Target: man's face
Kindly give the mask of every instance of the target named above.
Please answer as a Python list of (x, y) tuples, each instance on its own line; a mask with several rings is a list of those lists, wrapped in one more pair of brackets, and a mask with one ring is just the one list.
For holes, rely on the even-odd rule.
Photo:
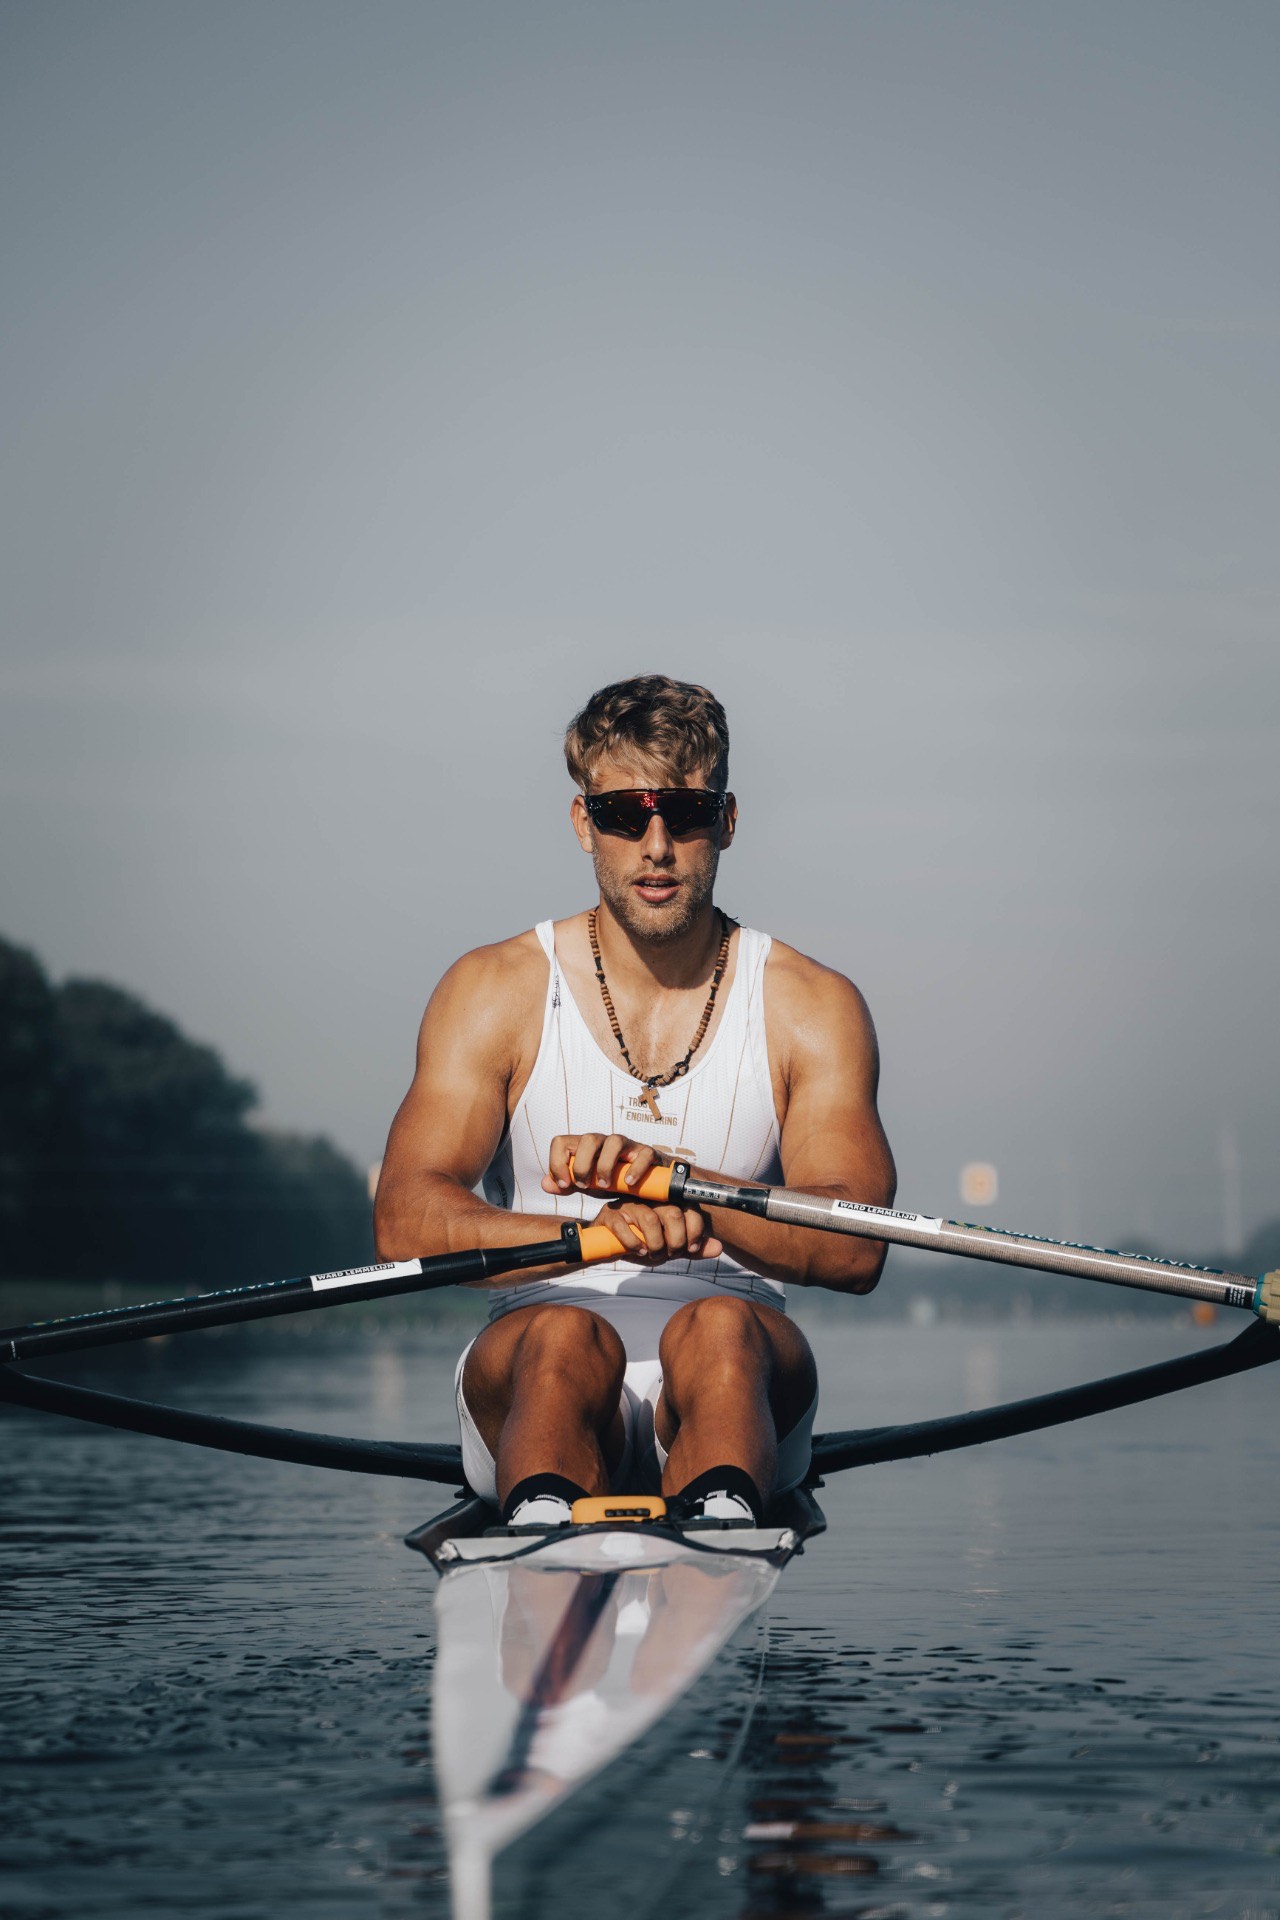
[[(736, 800), (729, 794), (719, 821), (709, 829), (673, 836), (659, 814), (653, 814), (642, 839), (633, 840), (594, 828), (581, 795), (575, 795), (570, 815), (581, 846), (592, 857), (601, 898), (621, 925), (638, 938), (662, 944), (687, 934), (711, 900), (720, 852), (732, 842), (736, 823)], [(704, 773), (683, 779), (650, 765), (610, 757), (598, 761), (591, 772), (591, 793), (679, 786), (708, 787)]]

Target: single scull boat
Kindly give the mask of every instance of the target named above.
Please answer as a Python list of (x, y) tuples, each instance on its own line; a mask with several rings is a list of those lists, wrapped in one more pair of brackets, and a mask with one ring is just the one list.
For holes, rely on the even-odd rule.
[(658, 1498), (619, 1496), (577, 1503), (571, 1527), (516, 1529), (492, 1526), (493, 1511), (470, 1497), (408, 1537), (442, 1575), (437, 1597), (438, 1647), (433, 1684), (433, 1748), (448, 1845), (455, 1920), (488, 1920), (494, 1857), (655, 1725), (709, 1666), (739, 1628), (766, 1603), (784, 1566), (826, 1522), (811, 1494), (801, 1489), (778, 1502), (765, 1524), (705, 1521), (676, 1526)]

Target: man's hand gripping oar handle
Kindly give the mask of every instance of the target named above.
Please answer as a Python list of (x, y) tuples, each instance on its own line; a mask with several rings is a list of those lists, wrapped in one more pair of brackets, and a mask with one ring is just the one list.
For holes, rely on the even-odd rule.
[(582, 1265), (628, 1256), (628, 1250), (620, 1239), (604, 1223), (594, 1223), (581, 1226), (577, 1235)]
[[(625, 1185), (625, 1176), (628, 1169), (624, 1162), (616, 1171), (610, 1186), (601, 1190), (615, 1193), (620, 1196), (659, 1205), (675, 1197), (671, 1192), (673, 1169), (664, 1165), (655, 1165), (633, 1188)], [(605, 1217), (577, 1229), (581, 1260), (584, 1264), (635, 1256), (611, 1230)]]

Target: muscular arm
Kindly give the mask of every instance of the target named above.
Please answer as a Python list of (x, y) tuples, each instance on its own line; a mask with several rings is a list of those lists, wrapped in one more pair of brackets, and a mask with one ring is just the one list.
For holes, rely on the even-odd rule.
[(494, 1155), (506, 1123), (508, 1090), (519, 1065), (522, 1013), (538, 1003), (537, 961), (514, 941), (468, 954), (446, 973), (428, 1004), (419, 1033), (415, 1076), (391, 1126), (375, 1202), (375, 1238), (381, 1259), (415, 1258), (479, 1247), (516, 1245), (554, 1237), (555, 1225), (546, 1215), (518, 1214), (490, 1206), (472, 1192)]
[[(848, 980), (793, 951), (775, 946), (766, 975), (766, 1015), (770, 1047), (784, 1102), (780, 1149), (785, 1184), (804, 1191), (879, 1205), (890, 1205), (896, 1192), (896, 1170), (876, 1105), (879, 1063), (874, 1027), (862, 996)], [(713, 1229), (733, 1257), (754, 1270), (779, 1281), (858, 1293), (870, 1292), (878, 1282), (887, 1250), (885, 1244), (759, 1221), (749, 1216), (713, 1209)]]

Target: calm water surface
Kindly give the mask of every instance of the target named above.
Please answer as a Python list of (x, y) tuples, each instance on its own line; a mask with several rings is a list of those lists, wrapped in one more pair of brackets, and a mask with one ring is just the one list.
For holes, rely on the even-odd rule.
[[(655, 1740), (586, 1792), (513, 1872), (510, 1912), (690, 1914), (725, 1920), (837, 1915), (1049, 1920), (1060, 1915), (1280, 1917), (1280, 1520), (1279, 1367), (1070, 1428), (930, 1462), (870, 1468), (833, 1480), (822, 1496), (832, 1527), (783, 1577), (767, 1633), (736, 1646)], [(153, 1914), (236, 1920), (448, 1914), (428, 1737), (433, 1575), (400, 1537), (448, 1498), (448, 1490), (238, 1459), (1, 1408), (0, 1912), (9, 1920)], [(405, 1438), (450, 1438), (453, 1333), (365, 1329), (351, 1345), (295, 1327), (230, 1341), (193, 1340), (104, 1357), (78, 1375), (141, 1394), (288, 1425)], [(1170, 1325), (858, 1326), (851, 1316), (819, 1327), (826, 1427), (925, 1417), (1137, 1365), (1236, 1331), (1195, 1335)]]

